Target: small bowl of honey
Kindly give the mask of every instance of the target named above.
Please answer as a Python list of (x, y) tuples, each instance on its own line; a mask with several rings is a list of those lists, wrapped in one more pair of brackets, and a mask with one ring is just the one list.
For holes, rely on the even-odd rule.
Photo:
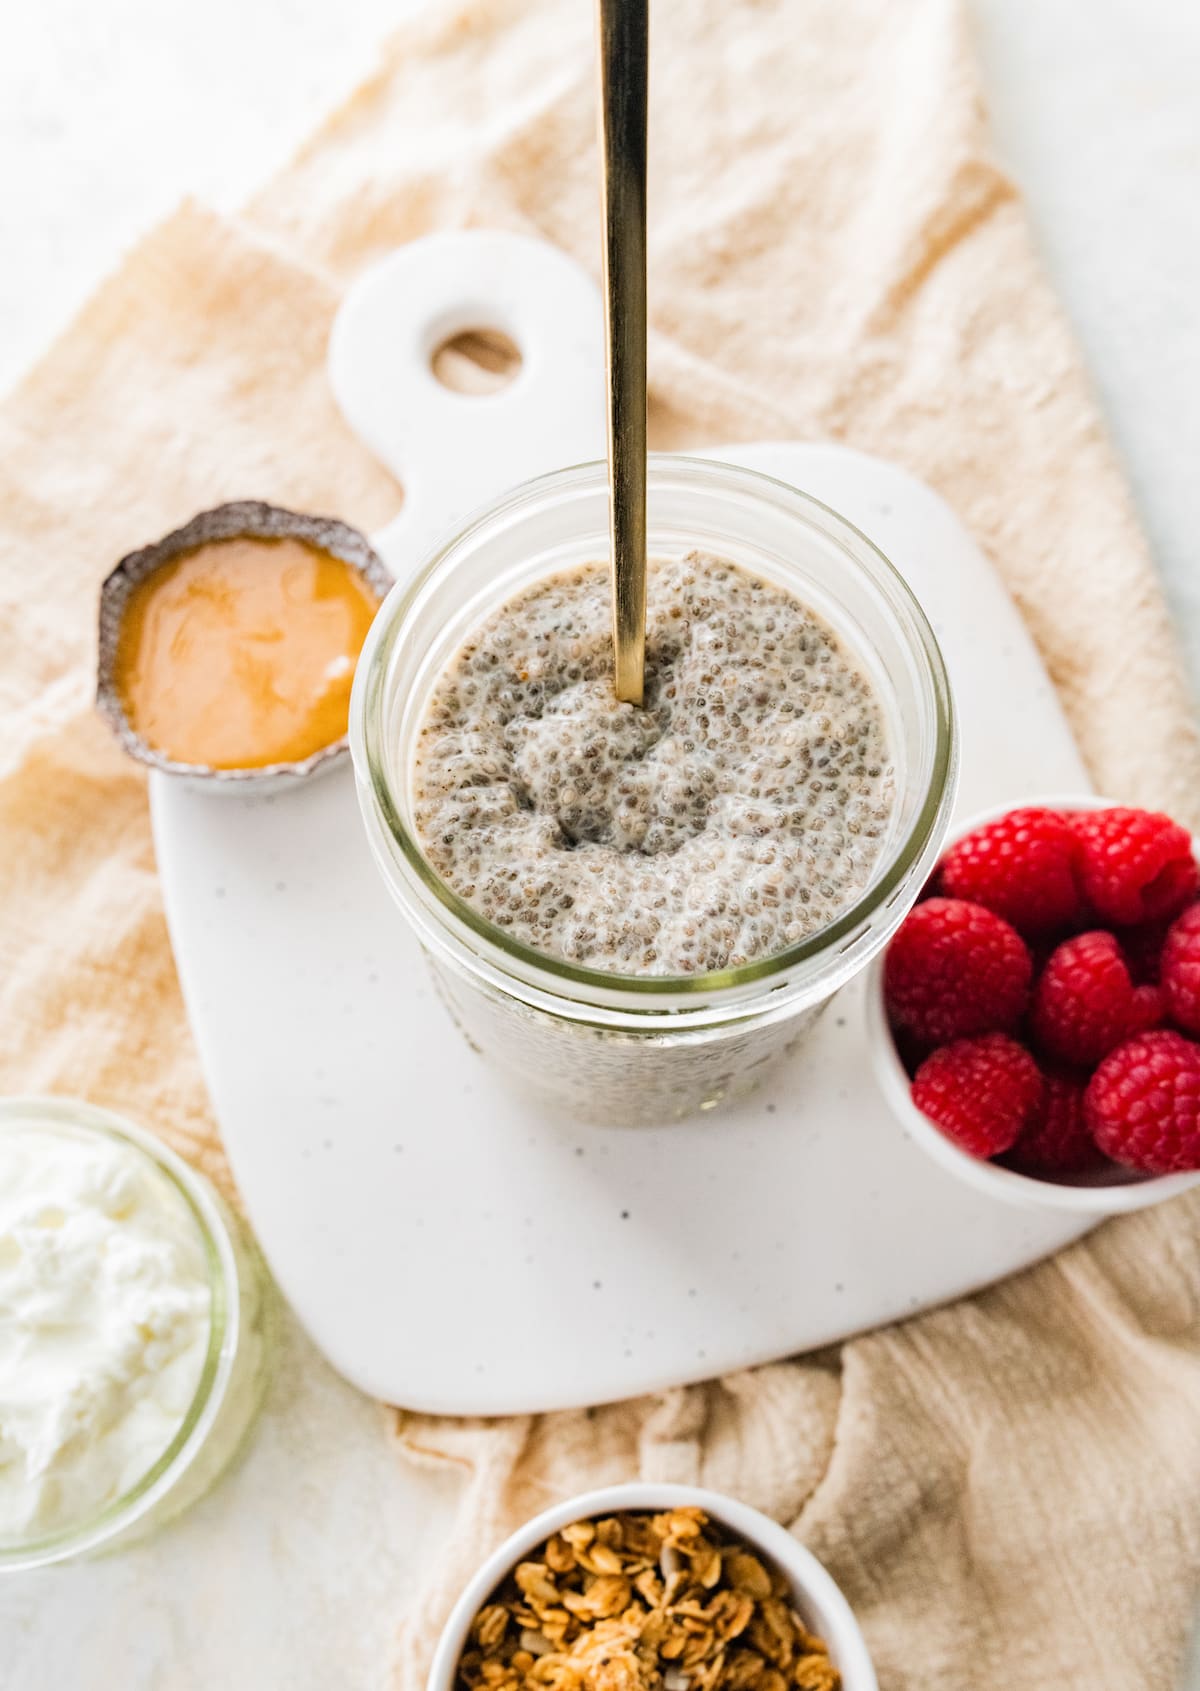
[(309, 776), (346, 754), (349, 699), (359, 653), (377, 609), (392, 583), (384, 564), (362, 533), (337, 519), (296, 512), (257, 501), (235, 501), (204, 512), (156, 542), (122, 558), (103, 584), (100, 602), (97, 704), (129, 754), (155, 769), (222, 790), (241, 790)]

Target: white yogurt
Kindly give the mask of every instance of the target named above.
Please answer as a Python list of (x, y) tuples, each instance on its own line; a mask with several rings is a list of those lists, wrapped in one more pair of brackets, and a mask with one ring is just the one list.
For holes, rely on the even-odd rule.
[(122, 1496), (150, 1470), (178, 1433), (196, 1393), (209, 1342), (211, 1310), (209, 1267), (203, 1234), (183, 1195), (135, 1147), (98, 1133), (17, 1122), (0, 1130), (0, 1543), (25, 1541), (82, 1524)]

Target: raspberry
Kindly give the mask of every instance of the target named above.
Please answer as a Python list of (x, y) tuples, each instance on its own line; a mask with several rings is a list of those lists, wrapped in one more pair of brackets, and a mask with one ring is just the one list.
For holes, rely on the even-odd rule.
[(1008, 1150), (1035, 1119), (1042, 1106), (1045, 1083), (1032, 1056), (1017, 1041), (995, 1032), (979, 1038), (960, 1040), (934, 1051), (918, 1069), (911, 1088), (912, 1101), (954, 1143), (972, 1155), (986, 1159)]
[(1079, 839), (1061, 814), (1042, 808), (1026, 808), (1013, 811), (967, 835), (949, 850), (941, 865), (940, 889), (947, 896), (977, 902), (1009, 921), (1021, 934), (1032, 935), (1078, 925), (1084, 917), (1077, 873), (1082, 853)]
[(1149, 1031), (1161, 1026), (1167, 1018), (1165, 996), (1161, 988), (1154, 983), (1135, 987), (1133, 998), (1133, 1016), (1131, 1034)]
[(1114, 1161), (1142, 1172), (1160, 1174), (1200, 1168), (1200, 1046), (1175, 1031), (1159, 1030), (1134, 1037), (1112, 1051), (1098, 1067), (1087, 1088), (1084, 1102), (1086, 1122), (1099, 1148)]
[(1081, 883), (1084, 895), (1102, 919), (1115, 924), (1134, 925), (1177, 914), (1196, 894), (1200, 880), (1189, 834), (1165, 815), (1135, 809), (1113, 808), (1099, 811), (1075, 813), (1068, 819), (1082, 846)]
[(1160, 977), (1161, 953), (1173, 919), (1167, 918), (1129, 928), (1119, 929), (1116, 934), (1134, 981), (1138, 984), (1158, 984)]
[(1171, 927), (1164, 942), (1160, 960), (1160, 978), (1168, 1012), (1172, 1020), (1187, 1033), (1200, 1034), (1200, 903), (1186, 910)]
[(993, 1031), (1011, 1031), (1016, 1027), (1026, 1006), (1032, 973), (1032, 960), (1022, 939), (1008, 923), (980, 905), (936, 896), (914, 907), (892, 941), (885, 962), (885, 999), (893, 1025), (930, 1045)]
[(1068, 1072), (1046, 1075), (1045, 1094), (1041, 1110), (1012, 1147), (1012, 1165), (1022, 1172), (1047, 1176), (1079, 1173), (1097, 1161), (1097, 1151), (1086, 1124), (1083, 1104), (1085, 1080)]
[(1058, 946), (1047, 961), (1034, 987), (1029, 1026), (1040, 1049), (1063, 1062), (1092, 1066), (1117, 1044), (1161, 1018), (1161, 1002), (1157, 989), (1151, 986), (1135, 989), (1119, 945), (1112, 933), (1096, 930), (1075, 936)]

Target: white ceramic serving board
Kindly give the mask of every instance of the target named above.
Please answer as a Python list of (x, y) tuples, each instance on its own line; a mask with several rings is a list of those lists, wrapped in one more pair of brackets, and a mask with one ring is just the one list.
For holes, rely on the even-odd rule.
[[(583, 1127), (512, 1095), (467, 1047), (431, 989), (422, 956), (369, 861), (348, 766), (298, 788), (259, 797), (210, 796), (155, 776), (152, 797), (159, 866), (184, 993), (233, 1169), (275, 1276), (319, 1346), (347, 1378), (379, 1398), (430, 1411), (483, 1415), (603, 1402), (815, 1347), (955, 1297), (1031, 1263), (1084, 1231), (1085, 1220), (1021, 1211), (971, 1192), (913, 1147), (884, 1105), (872, 1074), (861, 985), (847, 987), (797, 1054), (745, 1103), (686, 1123), (628, 1130)], [(331, 379), (350, 422), (406, 485), (406, 511), (377, 539), (397, 576), (411, 570), (434, 533), (517, 478), (603, 452), (601, 306), (585, 273), (549, 247), (507, 236), (457, 235), (417, 243), (391, 258), (346, 300), (331, 346)], [(961, 813), (1042, 792), (1085, 791), (1090, 786), (1050, 685), (1013, 605), (978, 548), (938, 496), (897, 468), (834, 445), (760, 444), (712, 453), (793, 482), (857, 523), (907, 575), (938, 629), (953, 674), (962, 725)], [(516, 383), (485, 400), (449, 394), (431, 376), (428, 356), (441, 340), (466, 326), (503, 328), (525, 355)]]

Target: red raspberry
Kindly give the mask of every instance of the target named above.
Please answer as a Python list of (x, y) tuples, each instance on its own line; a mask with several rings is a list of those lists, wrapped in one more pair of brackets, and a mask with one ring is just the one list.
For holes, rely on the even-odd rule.
[(935, 897), (915, 906), (893, 939), (885, 961), (885, 997), (892, 1025), (931, 1045), (987, 1032), (1015, 1030), (1026, 1005), (1032, 973), (1032, 960), (1022, 939), (1009, 924), (982, 906), (964, 901)]
[(945, 895), (977, 902), (1008, 920), (1021, 934), (1030, 935), (1076, 926), (1084, 919), (1077, 874), (1082, 854), (1081, 843), (1062, 815), (1044, 808), (1019, 808), (967, 835), (949, 850), (941, 865), (940, 888)]
[(1166, 918), (1134, 927), (1117, 929), (1116, 935), (1129, 967), (1132, 979), (1138, 984), (1157, 984), (1160, 978), (1161, 954), (1173, 918)]
[(1013, 1147), (1011, 1161), (1019, 1171), (1044, 1176), (1067, 1175), (1081, 1172), (1097, 1161), (1097, 1150), (1086, 1125), (1083, 1102), (1086, 1080), (1068, 1073), (1046, 1075), (1045, 1095), (1041, 1110)]
[(1172, 1020), (1185, 1031), (1192, 1034), (1200, 1034), (1200, 903), (1185, 911), (1170, 928), (1163, 946), (1160, 961), (1160, 978), (1168, 1012)]
[(1177, 914), (1196, 894), (1200, 880), (1188, 832), (1163, 814), (1134, 809), (1112, 808), (1099, 811), (1074, 813), (1069, 820), (1082, 845), (1081, 882), (1083, 892), (1100, 917), (1111, 924), (1134, 925)]
[(1155, 986), (1135, 988), (1118, 942), (1110, 932), (1096, 930), (1072, 937), (1056, 948), (1045, 965), (1034, 988), (1029, 1027), (1040, 1049), (1068, 1064), (1093, 1066), (1120, 1042), (1161, 1018), (1161, 998)]
[(1012, 1038), (994, 1032), (980, 1038), (960, 1040), (934, 1051), (918, 1069), (910, 1091), (914, 1103), (950, 1140), (973, 1156), (986, 1159), (1008, 1150), (1036, 1118), (1042, 1106), (1045, 1082), (1032, 1056)]
[(1166, 1001), (1162, 988), (1155, 984), (1149, 983), (1135, 987), (1133, 998), (1134, 1013), (1131, 1033), (1145, 1032), (1160, 1027), (1167, 1019)]
[(1175, 1031), (1159, 1030), (1133, 1037), (1109, 1054), (1094, 1073), (1085, 1093), (1085, 1118), (1098, 1147), (1112, 1160), (1143, 1172), (1159, 1174), (1200, 1168), (1200, 1046)]

